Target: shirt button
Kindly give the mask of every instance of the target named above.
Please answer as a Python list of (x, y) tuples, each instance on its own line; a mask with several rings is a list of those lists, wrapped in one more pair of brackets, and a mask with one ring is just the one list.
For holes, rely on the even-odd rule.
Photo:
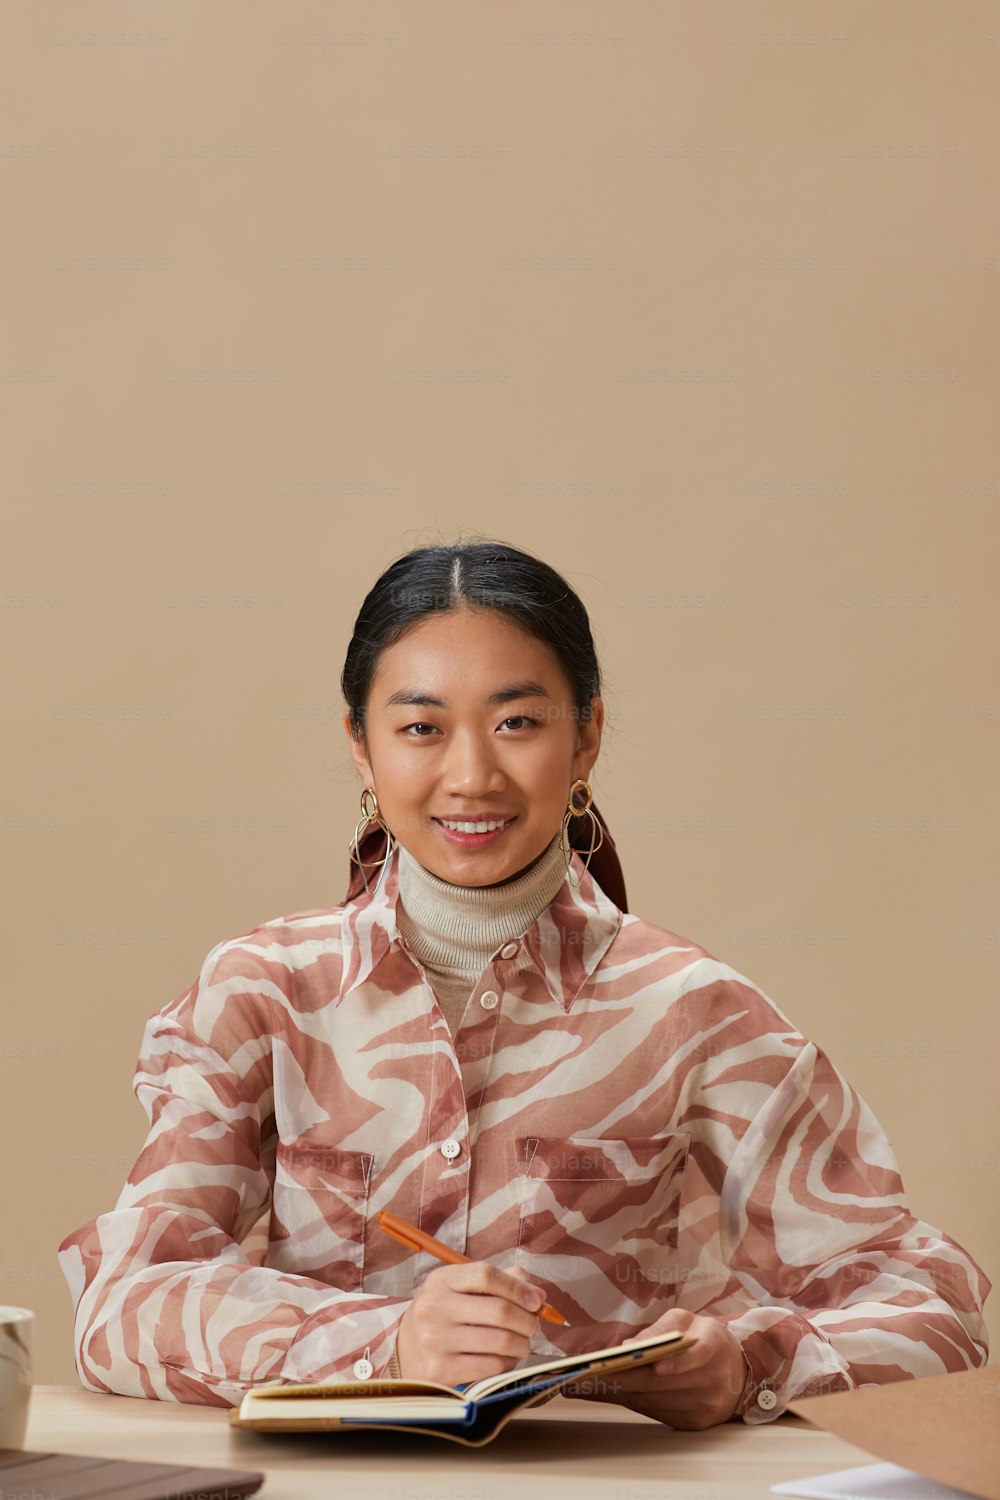
[(774, 1391), (764, 1387), (757, 1395), (757, 1403), (760, 1408), (766, 1411), (771, 1411), (778, 1403), (778, 1397)]
[(497, 992), (491, 991), (485, 991), (480, 998), (480, 1003), (482, 1007), (488, 1010), (493, 1008), (499, 1003), (499, 996)]
[(440, 1150), (444, 1157), (452, 1161), (460, 1153), (461, 1147), (460, 1142), (452, 1138), (441, 1144)]
[(362, 1357), (356, 1361), (353, 1367), (353, 1372), (356, 1378), (360, 1380), (366, 1380), (370, 1379), (373, 1373), (373, 1366), (369, 1359)]
[(516, 942), (509, 942), (502, 947), (500, 951), (500, 957), (506, 959), (512, 958), (518, 952), (519, 944)]

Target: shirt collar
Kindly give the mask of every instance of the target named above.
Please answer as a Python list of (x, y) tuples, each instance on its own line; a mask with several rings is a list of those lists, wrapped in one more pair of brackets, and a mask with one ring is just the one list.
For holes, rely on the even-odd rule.
[[(514, 965), (533, 966), (544, 980), (551, 997), (567, 1011), (586, 981), (590, 978), (612, 943), (622, 923), (623, 913), (599, 886), (576, 852), (571, 855), (574, 876), (581, 881), (577, 888), (566, 877), (549, 904), (519, 938), (519, 952), (511, 961)], [(397, 928), (396, 907), (398, 896), (398, 848), (392, 849), (378, 889), (346, 903), (342, 909), (341, 943), (343, 956), (341, 986), (335, 1002), (339, 1005), (352, 991), (372, 976), (391, 950), (407, 953)], [(370, 872), (369, 881), (378, 876)]]

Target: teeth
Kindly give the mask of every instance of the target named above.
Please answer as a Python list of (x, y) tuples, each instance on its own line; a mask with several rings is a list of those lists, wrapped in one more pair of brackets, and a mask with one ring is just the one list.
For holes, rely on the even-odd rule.
[(487, 821), (475, 823), (471, 822), (461, 822), (441, 819), (441, 822), (450, 829), (467, 833), (484, 833), (504, 826), (508, 820), (504, 819)]

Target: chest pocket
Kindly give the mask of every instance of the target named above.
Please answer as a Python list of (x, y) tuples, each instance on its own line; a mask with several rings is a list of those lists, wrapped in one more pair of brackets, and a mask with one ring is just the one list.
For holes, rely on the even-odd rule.
[[(551, 1294), (551, 1301), (575, 1326), (587, 1325), (588, 1347), (595, 1347), (598, 1332), (611, 1343), (645, 1327), (675, 1303), (678, 1258), (678, 1216), (691, 1136), (685, 1131), (661, 1135), (623, 1138), (567, 1137), (527, 1137), (518, 1139), (520, 1211), (517, 1262)], [(573, 1340), (568, 1331), (546, 1323), (545, 1333), (572, 1352)]]
[(368, 1196), (374, 1162), (372, 1154), (322, 1146), (279, 1142), (276, 1151), (269, 1265), (314, 1277), (344, 1291), (360, 1291), (363, 1287)]

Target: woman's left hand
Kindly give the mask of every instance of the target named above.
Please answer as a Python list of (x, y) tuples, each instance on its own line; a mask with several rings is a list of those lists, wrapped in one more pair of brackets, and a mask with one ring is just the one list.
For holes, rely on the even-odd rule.
[(562, 1395), (615, 1402), (678, 1429), (699, 1430), (726, 1422), (734, 1415), (750, 1371), (737, 1340), (725, 1324), (709, 1316), (701, 1316), (682, 1309), (671, 1309), (641, 1334), (623, 1342), (676, 1330), (698, 1342), (686, 1352), (636, 1369), (624, 1369), (587, 1377), (578, 1383), (561, 1387)]

